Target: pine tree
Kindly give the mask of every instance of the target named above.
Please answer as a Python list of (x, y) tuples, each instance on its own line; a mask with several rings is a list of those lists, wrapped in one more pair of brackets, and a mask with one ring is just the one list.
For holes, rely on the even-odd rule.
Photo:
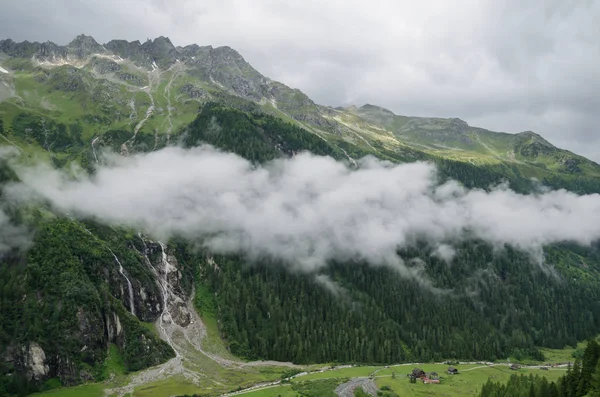
[(577, 397), (577, 391), (581, 377), (581, 359), (576, 359), (572, 369), (567, 380), (567, 397)]
[(590, 384), (590, 388), (589, 397), (600, 397), (600, 360), (599, 360), (592, 374)]

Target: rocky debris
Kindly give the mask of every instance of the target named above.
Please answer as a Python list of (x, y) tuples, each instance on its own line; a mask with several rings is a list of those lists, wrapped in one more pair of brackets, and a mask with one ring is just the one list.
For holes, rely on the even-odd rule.
[(564, 171), (570, 173), (578, 173), (582, 172), (582, 170), (579, 166), (582, 162), (582, 161), (576, 158), (570, 157), (564, 157), (560, 159), (560, 162)]
[(340, 397), (353, 397), (355, 389), (360, 387), (368, 394), (375, 396), (377, 395), (377, 391), (378, 389), (373, 379), (367, 378), (354, 378), (350, 380), (350, 381), (340, 385), (335, 389), (335, 393)]
[(116, 62), (112, 60), (104, 58), (96, 57), (91, 61), (90, 65), (93, 69), (95, 71), (100, 74), (106, 74), (115, 73), (121, 70), (121, 66)]
[(198, 98), (208, 98), (208, 96), (207, 92), (203, 90), (203, 89), (188, 83), (184, 85), (180, 88), (180, 92), (190, 97), (195, 99)]
[(140, 85), (140, 86), (145, 83), (145, 82), (142, 77), (137, 75), (125, 72), (120, 72), (116, 73), (116, 75), (120, 80), (138, 85)]
[(340, 397), (354, 397), (354, 390), (360, 387), (368, 394), (375, 396), (377, 395), (377, 386), (373, 380), (369, 378), (354, 378), (347, 382), (340, 385), (335, 389), (335, 393)]

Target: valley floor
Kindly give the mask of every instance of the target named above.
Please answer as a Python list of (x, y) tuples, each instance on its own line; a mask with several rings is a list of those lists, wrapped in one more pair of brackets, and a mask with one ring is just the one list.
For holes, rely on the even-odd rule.
[[(563, 364), (545, 371), (538, 365), (524, 367), (518, 370), (509, 370), (509, 363), (463, 363), (455, 366), (459, 369), (459, 375), (445, 375), (448, 365), (444, 364), (432, 364), (410, 363), (390, 366), (358, 366), (326, 367), (297, 374), (282, 382), (280, 377), (285, 373), (276, 367), (265, 367), (261, 370), (253, 373), (241, 370), (229, 380), (237, 379), (240, 383), (239, 390), (221, 393), (220, 396), (274, 397), (298, 396), (296, 389), (300, 386), (303, 390), (321, 387), (323, 382), (327, 380), (331, 392), (338, 385), (350, 379), (372, 379), (378, 387), (389, 386), (393, 391), (402, 396), (477, 396), (482, 385), (489, 379), (503, 383), (513, 374), (530, 374), (544, 376), (553, 382), (566, 373), (567, 365)], [(127, 395), (135, 397), (154, 397), (213, 392), (217, 393), (218, 387), (214, 387), (209, 379), (204, 385), (197, 385), (179, 374), (159, 381), (139, 385), (129, 390)], [(59, 389), (37, 394), (36, 397), (107, 396), (119, 396), (122, 389), (111, 389), (111, 383), (105, 384), (92, 384), (69, 388)], [(441, 384), (410, 383), (406, 375), (416, 366), (427, 372), (436, 372), (440, 374)], [(129, 383), (130, 379), (122, 379), (121, 382)], [(243, 384), (256, 384), (244, 388)], [(140, 374), (133, 374), (134, 378)]]
[[(522, 368), (516, 371), (510, 370), (507, 364), (482, 365), (476, 364), (465, 364), (456, 366), (461, 372), (457, 375), (443, 375), (448, 366), (443, 364), (402, 364), (388, 367), (356, 367), (308, 375), (295, 378), (288, 384), (262, 388), (258, 390), (244, 391), (235, 394), (247, 397), (257, 397), (296, 396), (297, 392), (293, 389), (294, 383), (305, 382), (312, 382), (323, 379), (338, 379), (341, 384), (345, 378), (367, 378), (372, 377), (378, 387), (388, 386), (400, 396), (451, 396), (477, 396), (482, 385), (489, 379), (500, 382), (504, 382), (513, 374), (529, 374), (546, 376), (548, 380), (556, 380), (566, 372), (566, 366), (543, 371), (536, 367)], [(439, 372), (441, 383), (437, 384), (410, 383), (406, 375), (413, 367), (417, 366), (427, 372)]]

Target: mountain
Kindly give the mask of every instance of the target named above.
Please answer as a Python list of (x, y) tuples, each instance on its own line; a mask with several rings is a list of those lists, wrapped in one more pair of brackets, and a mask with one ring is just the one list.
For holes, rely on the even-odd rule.
[(539, 135), (529, 131), (516, 134), (498, 133), (470, 126), (464, 120), (399, 116), (386, 109), (367, 104), (359, 108), (351, 107), (344, 110), (357, 115), (368, 122), (392, 132), (397, 139), (414, 147), (442, 157), (475, 162), (503, 162), (538, 168), (549, 171), (575, 175), (585, 173), (597, 176), (600, 169), (596, 163), (567, 151), (555, 147)]
[[(159, 389), (173, 378), (193, 390), (217, 394), (265, 380), (278, 380), (289, 363), (245, 363), (241, 360), (278, 360), (303, 365), (328, 362), (359, 363), (389, 363), (451, 359), (491, 360), (509, 357), (541, 359), (540, 346), (559, 348), (600, 333), (600, 246), (581, 247), (567, 243), (549, 245), (542, 253), (555, 272), (532, 266), (529, 254), (510, 247), (498, 247), (475, 238), (457, 244), (451, 267), (426, 241), (397, 253), (416, 274), (427, 273), (429, 289), (388, 268), (370, 266), (363, 261), (332, 261), (317, 274), (290, 271), (269, 260), (253, 260), (243, 255), (219, 255), (177, 239), (162, 241), (141, 231), (107, 225), (96, 219), (73, 219), (62, 215), (43, 202), (4, 210), (9, 218), (31, 230), (33, 243), (0, 255), (0, 394), (16, 395), (51, 387), (99, 380), (123, 394), (147, 383)], [(341, 160), (356, 168), (357, 160), (369, 155), (394, 163), (425, 160), (436, 164), (441, 179), (455, 179), (468, 188), (487, 189), (504, 181), (520, 193), (538, 192), (539, 183), (580, 193), (600, 193), (600, 165), (554, 146), (535, 133), (503, 134), (469, 126), (463, 120), (399, 116), (378, 106), (335, 108), (317, 105), (302, 92), (263, 76), (230, 47), (175, 46), (166, 36), (142, 42), (118, 40), (99, 45), (92, 37), (80, 35), (67, 45), (0, 40), (0, 143), (18, 148), (26, 162), (38, 157), (65, 171), (76, 165), (93, 175), (106, 160), (103, 146), (123, 155), (155, 151), (174, 144), (190, 148), (205, 143), (246, 158), (256, 165), (304, 151)], [(0, 183), (6, 185), (19, 180), (8, 163), (0, 162)]]
[(463, 120), (399, 116), (386, 109), (372, 105), (344, 108), (334, 108), (317, 105), (300, 91), (265, 77), (248, 64), (239, 53), (228, 47), (196, 46), (175, 47), (167, 37), (161, 37), (141, 43), (137, 41), (113, 40), (103, 45), (98, 44), (91, 36), (80, 35), (65, 47), (50, 43), (16, 43), (10, 39), (0, 41), (0, 65), (9, 73), (1, 73), (0, 99), (4, 99), (2, 110), (9, 126), (16, 115), (16, 106), (40, 116), (45, 115), (66, 125), (81, 124), (84, 139), (101, 134), (107, 130), (132, 130), (151, 136), (172, 133), (193, 120), (199, 104), (214, 100), (245, 111), (259, 111), (294, 123), (335, 144), (349, 144), (367, 151), (388, 151), (405, 154), (411, 158), (414, 150), (438, 157), (481, 165), (513, 165), (526, 177), (576, 179), (581, 176), (600, 176), (600, 166), (580, 156), (557, 148), (533, 133), (505, 134), (468, 126)]

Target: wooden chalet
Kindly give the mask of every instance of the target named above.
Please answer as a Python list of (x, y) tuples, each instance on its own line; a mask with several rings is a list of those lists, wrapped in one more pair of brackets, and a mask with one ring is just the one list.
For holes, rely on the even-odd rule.
[(422, 369), (418, 368), (414, 368), (411, 373), (410, 375), (415, 378), (418, 379), (423, 377), (426, 375), (424, 371)]

